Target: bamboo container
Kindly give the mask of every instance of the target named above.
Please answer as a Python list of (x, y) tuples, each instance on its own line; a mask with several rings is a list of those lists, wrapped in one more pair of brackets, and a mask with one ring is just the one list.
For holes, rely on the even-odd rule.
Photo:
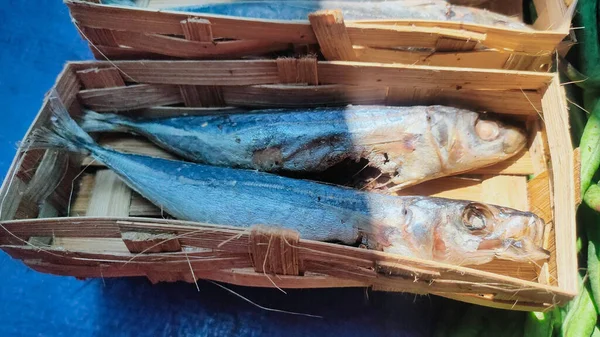
[[(578, 293), (575, 221), (575, 210), (578, 203), (577, 152), (572, 150), (565, 97), (556, 74), (516, 71), (376, 64), (341, 61), (318, 61), (314, 58), (284, 58), (275, 60), (69, 62), (59, 76), (54, 88), (71, 114), (76, 117), (83, 108), (142, 116), (167, 116), (175, 114), (225, 114), (233, 107), (297, 107), (322, 105), (369, 104), (405, 105), (422, 104), (442, 104), (507, 114), (527, 122), (530, 144), (521, 154), (505, 162), (471, 172), (466, 176), (441, 178), (401, 191), (402, 194), (427, 195), (478, 201), (532, 211), (545, 220), (544, 248), (551, 252), (551, 258), (543, 265), (498, 261), (474, 267), (461, 267), (348, 246), (304, 240), (295, 232), (284, 229), (273, 230), (259, 226), (247, 229), (166, 219), (162, 211), (123, 184), (114, 173), (87, 158), (54, 150), (19, 151), (0, 190), (0, 248), (33, 269), (41, 272), (82, 278), (146, 276), (153, 282), (183, 280), (191, 282), (201, 278), (248, 286), (289, 288), (370, 287), (375, 290), (431, 294), (483, 305), (516, 310), (541, 310), (567, 302)], [(101, 144), (123, 151), (166, 157), (170, 156), (141, 138), (123, 135), (106, 135), (99, 138)], [(49, 105), (45, 102), (27, 135), (48, 123)]]
[[(556, 48), (567, 49), (561, 43), (569, 34), (571, 17), (577, 1), (567, 6), (563, 0), (534, 0), (538, 16), (532, 32), (459, 22), (416, 20), (380, 20), (344, 21), (341, 12), (334, 10), (314, 13), (305, 21), (253, 20), (224, 16), (168, 11), (161, 8), (202, 3), (206, 0), (153, 0), (137, 1), (139, 7), (126, 7), (101, 4), (101, 0), (65, 0), (74, 22), (83, 37), (87, 40), (97, 59), (232, 59), (292, 50), (302, 53), (319, 52), (329, 61), (339, 60), (369, 62), (398, 63), (420, 65), (547, 71), (552, 61), (552, 54)], [(486, 8), (509, 15), (518, 16), (522, 14), (522, 0), (494, 0), (483, 2)], [(427, 48), (427, 51), (399, 50), (397, 47)]]

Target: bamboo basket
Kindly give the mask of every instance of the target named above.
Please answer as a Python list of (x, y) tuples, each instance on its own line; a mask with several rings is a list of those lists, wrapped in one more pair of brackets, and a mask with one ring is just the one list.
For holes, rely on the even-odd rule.
[[(87, 40), (97, 59), (163, 59), (168, 58), (191, 59), (232, 59), (292, 50), (297, 53), (320, 52), (326, 60), (396, 63), (420, 65), (547, 71), (552, 63), (552, 54), (569, 33), (571, 17), (577, 1), (568, 6), (561, 0), (534, 0), (538, 15), (532, 32), (457, 22), (414, 20), (398, 20), (344, 21), (340, 11), (321, 11), (310, 15), (309, 20), (288, 22), (271, 20), (253, 20), (224, 16), (168, 11), (160, 8), (206, 2), (202, 0), (152, 0), (138, 1), (140, 7), (124, 7), (101, 4), (101, 0), (65, 0), (74, 22), (83, 37)], [(510, 15), (522, 15), (522, 0), (493, 0), (485, 2), (487, 8)], [(399, 47), (427, 48), (427, 51), (398, 50)]]
[[(77, 117), (83, 107), (141, 116), (164, 116), (186, 113), (190, 114), (227, 113), (233, 107), (297, 107), (321, 105), (364, 104), (408, 105), (417, 104), (445, 104), (507, 114), (527, 122), (530, 144), (521, 154), (503, 163), (469, 172), (468, 177), (447, 177), (424, 183), (400, 192), (407, 195), (414, 194), (480, 201), (535, 212), (547, 222), (543, 247), (551, 252), (551, 259), (542, 265), (497, 261), (472, 268), (455, 266), (342, 245), (305, 240), (292, 231), (258, 226), (248, 229), (164, 219), (162, 211), (128, 188), (109, 170), (90, 159), (53, 150), (19, 151), (0, 190), (1, 201), (0, 248), (29, 267), (40, 272), (84, 278), (138, 276), (148, 277), (152, 282), (207, 279), (248, 286), (289, 288), (370, 287), (375, 290), (431, 294), (483, 305), (516, 310), (540, 310), (569, 301), (578, 293), (575, 221), (575, 210), (578, 203), (578, 151), (572, 151), (564, 93), (555, 74), (499, 70), (468, 69), (364, 63), (341, 61), (318, 61), (314, 58), (284, 58), (275, 60), (69, 62), (59, 76), (54, 88), (71, 114)], [(124, 135), (100, 135), (98, 142), (119, 150), (165, 157), (170, 156), (141, 138)], [(49, 108), (46, 101), (27, 134), (49, 122)]]

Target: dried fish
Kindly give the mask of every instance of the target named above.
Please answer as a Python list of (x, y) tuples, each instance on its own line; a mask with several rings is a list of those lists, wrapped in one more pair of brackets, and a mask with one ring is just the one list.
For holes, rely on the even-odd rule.
[(495, 259), (507, 259), (519, 261), (533, 261), (547, 258), (549, 254), (540, 248), (543, 231), (543, 221), (531, 213), (474, 202), (425, 197), (401, 197), (365, 192), (307, 181), (288, 178), (261, 172), (218, 167), (123, 153), (101, 147), (72, 120), (57, 98), (50, 98), (52, 112), (51, 127), (38, 129), (28, 143), (32, 148), (53, 147), (89, 154), (112, 169), (133, 189), (174, 216), (180, 219), (243, 227), (255, 225), (280, 226), (298, 231), (302, 238), (323, 241), (340, 241), (346, 244), (364, 243), (370, 248), (403, 255), (461, 265), (472, 265), (485, 263)]
[(466, 110), (443, 106), (421, 106), (401, 107), (379, 106), (349, 106), (341, 107), (298, 109), (270, 109), (223, 115), (201, 116), (186, 116), (158, 119), (133, 119), (113, 114), (100, 114), (88, 110), (84, 115), (82, 126), (88, 132), (127, 131), (145, 136), (161, 147), (191, 161), (225, 167), (253, 169), (270, 172), (286, 171), (297, 172), (321, 172), (346, 159), (358, 161), (362, 158), (369, 160), (369, 165), (390, 176), (393, 191), (431, 179), (461, 173), (500, 162), (520, 152), (526, 144), (526, 135), (521, 128), (504, 123), (496, 118)]

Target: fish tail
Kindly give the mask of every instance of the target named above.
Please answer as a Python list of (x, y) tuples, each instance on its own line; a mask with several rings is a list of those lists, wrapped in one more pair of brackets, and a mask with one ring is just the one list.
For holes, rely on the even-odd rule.
[(84, 110), (83, 119), (82, 117), (81, 127), (84, 131), (89, 132), (110, 132), (125, 131), (127, 130), (127, 126), (130, 121), (128, 118), (115, 114), (105, 113), (98, 113), (94, 111), (90, 110)]
[(48, 99), (48, 103), (51, 111), (50, 122), (49, 126), (36, 129), (29, 138), (25, 140), (21, 147), (28, 149), (41, 149), (54, 148), (68, 150), (66, 151), (88, 154), (99, 146), (71, 117), (58, 97), (53, 93)]

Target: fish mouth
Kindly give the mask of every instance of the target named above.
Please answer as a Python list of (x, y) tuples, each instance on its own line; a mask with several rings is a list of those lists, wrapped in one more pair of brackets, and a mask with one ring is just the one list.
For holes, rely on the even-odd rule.
[(495, 259), (515, 261), (516, 262), (531, 262), (535, 263), (548, 260), (550, 256), (550, 252), (544, 248), (538, 247), (532, 242), (526, 239), (521, 240), (505, 239), (507, 240), (491, 239), (484, 239), (479, 243), (478, 251), (493, 251)]
[(515, 154), (521, 151), (525, 146), (527, 141), (527, 137), (524, 131), (520, 128), (514, 126), (504, 125), (505, 130), (503, 135), (502, 150), (505, 155), (510, 155)]

